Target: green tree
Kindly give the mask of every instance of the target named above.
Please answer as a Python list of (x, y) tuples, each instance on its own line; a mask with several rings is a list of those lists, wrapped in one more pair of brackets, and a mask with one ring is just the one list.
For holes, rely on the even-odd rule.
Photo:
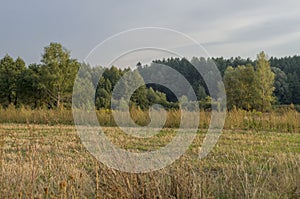
[(202, 85), (199, 85), (197, 90), (196, 91), (197, 98), (200, 102), (200, 100), (204, 100), (205, 99), (207, 95), (205, 89)]
[(1, 105), (5, 107), (7, 107), (9, 104), (18, 105), (18, 94), (19, 96), (18, 82), (21, 76), (22, 72), (26, 69), (25, 62), (19, 57), (18, 57), (15, 62), (9, 55), (6, 55), (0, 62), (0, 91), (1, 89), (0, 95)]
[(110, 107), (111, 96), (105, 89), (101, 88), (97, 91), (96, 100), (95, 104), (97, 109), (103, 108), (107, 109), (111, 108)]
[(289, 87), (287, 75), (283, 72), (280, 68), (272, 67), (272, 71), (273, 71), (275, 75), (274, 83), (275, 91), (274, 89), (274, 94), (276, 97), (277, 103), (280, 104), (288, 104), (291, 99), (291, 92), (289, 91)]
[(290, 74), (288, 74), (289, 92), (290, 90), (291, 96), (292, 99), (291, 99), (290, 103), (296, 104), (300, 104), (300, 79), (297, 75), (295, 71), (294, 73)]
[(95, 108), (95, 99), (93, 98), (95, 94), (95, 89), (98, 83), (94, 82), (93, 83), (92, 71), (91, 67), (88, 64), (82, 63), (80, 68), (77, 74), (76, 79), (75, 86), (74, 84), (72, 95), (72, 107), (75, 108), (82, 108), (86, 110), (91, 110)]
[[(149, 105), (149, 102), (147, 98), (147, 92), (145, 84), (144, 86), (144, 81), (138, 70), (131, 71), (131, 70), (125, 73), (122, 79), (118, 82), (119, 86), (117, 90), (114, 90), (113, 98), (118, 99), (122, 98), (126, 99), (130, 99), (132, 106), (133, 104), (143, 109), (147, 109)], [(133, 89), (136, 88), (135, 90)]]
[(258, 94), (258, 92), (256, 80), (256, 75), (254, 69), (252, 65), (248, 64), (247, 66), (239, 66), (236, 68), (228, 67), (225, 72), (224, 79), (225, 89), (226, 87), (227, 102), (228, 108), (231, 109), (234, 107), (240, 108), (242, 109), (249, 110), (257, 108)]
[(41, 83), (44, 89), (51, 100), (50, 103), (53, 106), (60, 107), (62, 102), (69, 103), (70, 105), (71, 101), (72, 91), (75, 78), (80, 65), (75, 59), (70, 59), (70, 52), (66, 49), (59, 43), (51, 43), (50, 45), (44, 48), (44, 53), (42, 56), (42, 74)]
[(265, 53), (261, 51), (257, 56), (256, 68), (257, 78), (256, 80), (258, 84), (258, 90), (260, 99), (258, 103), (259, 107), (260, 110), (263, 111), (267, 110), (271, 108), (271, 104), (274, 100), (273, 93), (274, 89), (274, 84), (275, 74), (272, 72), (270, 64)]
[(46, 105), (47, 101), (47, 96), (45, 92), (42, 88), (41, 81), (41, 66), (36, 64), (30, 64), (27, 69), (22, 72), (21, 77), (18, 82), (18, 87), (20, 99), (20, 103), (31, 106), (33, 108), (37, 108)]
[(112, 86), (112, 88), (114, 87), (119, 80), (123, 74), (121, 69), (115, 68), (117, 67), (112, 66), (110, 69), (106, 69), (103, 74), (104, 79), (108, 79)]

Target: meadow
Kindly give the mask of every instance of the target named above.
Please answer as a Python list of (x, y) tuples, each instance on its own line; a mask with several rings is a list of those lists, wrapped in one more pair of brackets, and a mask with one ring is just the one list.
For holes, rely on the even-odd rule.
[[(31, 110), (23, 108), (18, 110), (14, 109), (0, 111), (0, 171), (0, 198), (300, 198), (300, 117), (299, 113), (291, 109), (268, 113), (252, 112), (237, 110), (228, 112), (224, 130), (217, 144), (207, 157), (199, 159), (198, 154), (208, 126), (210, 113), (202, 111), (200, 115), (200, 123), (196, 138), (185, 154), (171, 165), (161, 170), (143, 174), (126, 173), (111, 169), (96, 160), (83, 146), (72, 122), (72, 112), (68, 110)], [(142, 152), (154, 150), (164, 146), (171, 141), (175, 134), (174, 130), (178, 124), (178, 112), (169, 112), (165, 128), (158, 134), (151, 138), (143, 139), (136, 138), (125, 135), (114, 123), (109, 110), (102, 110), (97, 112), (101, 124), (107, 137), (116, 145), (129, 151)], [(136, 123), (147, 124), (147, 114), (136, 110), (132, 112), (133, 118), (139, 118)]]

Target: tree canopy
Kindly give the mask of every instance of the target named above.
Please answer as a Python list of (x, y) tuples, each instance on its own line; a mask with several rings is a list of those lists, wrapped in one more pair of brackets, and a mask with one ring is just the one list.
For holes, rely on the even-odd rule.
[[(91, 81), (92, 87), (95, 88), (95, 106), (98, 110), (102, 108), (110, 109), (112, 103), (117, 103), (111, 100), (124, 100), (124, 97), (130, 94), (127, 88), (143, 80), (137, 73), (154, 73), (158, 78), (173, 79), (177, 79), (176, 75), (171, 76), (165, 71), (159, 69), (161, 63), (175, 70), (186, 78), (195, 92), (200, 108), (209, 108), (210, 98), (210, 94), (204, 80), (206, 78), (212, 77), (215, 71), (211, 70), (211, 64), (216, 64), (223, 77), (227, 95), (228, 108), (230, 109), (234, 107), (249, 110), (257, 109), (255, 110), (265, 111), (269, 110), (273, 104), (300, 104), (300, 56), (294, 56), (280, 58), (272, 57), (269, 60), (267, 56), (264, 52), (259, 53), (256, 60), (246, 59), (239, 57), (226, 59), (222, 57), (210, 58), (195, 57), (190, 60), (183, 58), (178, 58), (172, 57), (160, 60), (153, 60), (153, 63), (149, 65), (143, 65), (139, 62), (136, 69), (120, 69), (116, 67), (91, 66), (85, 63), (81, 63), (71, 57), (70, 51), (58, 43), (50, 43), (50, 45), (45, 47), (42, 55), (40, 63), (34, 63), (27, 66), (21, 57), (14, 59), (6, 54), (0, 61), (0, 105), (5, 108), (11, 105), (18, 107), (23, 105), (33, 108), (47, 107), (45, 108), (71, 107), (73, 86), (77, 72), (80, 67), (85, 67), (85, 74), (80, 74)], [(130, 106), (135, 106), (143, 109), (147, 109), (154, 104), (158, 103), (167, 108), (178, 108), (178, 99), (170, 89), (158, 84), (149, 84), (138, 87), (130, 97)], [(119, 96), (112, 96), (114, 88), (125, 74), (129, 74), (130, 78), (123, 82), (123, 89)], [(198, 73), (197, 67), (203, 68), (205, 72), (204, 77)], [(175, 80), (174, 88), (184, 91), (184, 89), (178, 89), (183, 85), (177, 84)], [(85, 92), (85, 86), (81, 90)], [(189, 100), (188, 95), (187, 98), (181, 98)]]

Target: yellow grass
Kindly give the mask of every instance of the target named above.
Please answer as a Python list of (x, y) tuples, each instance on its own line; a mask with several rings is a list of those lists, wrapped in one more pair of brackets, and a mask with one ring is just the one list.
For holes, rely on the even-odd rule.
[[(144, 174), (135, 174), (125, 173), (113, 170), (98, 162), (83, 146), (73, 126), (64, 125), (0, 124), (0, 160), (1, 164), (0, 171), (0, 198), (300, 198), (300, 134), (293, 132), (259, 132), (254, 128), (246, 131), (241, 129), (245, 126), (245, 121), (234, 115), (229, 115), (232, 121), (227, 128), (237, 128), (233, 130), (226, 130), (221, 136), (213, 151), (204, 159), (198, 160), (198, 151), (206, 132), (199, 131), (195, 140), (187, 152), (178, 160), (171, 165), (161, 170)], [(103, 130), (112, 143), (127, 150), (144, 152), (148, 150), (155, 150), (167, 144), (174, 136), (174, 129), (164, 129), (162, 133), (146, 140), (131, 137), (121, 132), (117, 127), (107, 127)], [(277, 121), (275, 116), (271, 117), (269, 121)], [(237, 130), (241, 124), (243, 124), (242, 128)], [(267, 128), (262, 124), (260, 128)], [(284, 117), (295, 117), (287, 115)], [(239, 125), (230, 127), (235, 124)]]
[[(292, 109), (286, 109), (279, 112), (275, 112), (263, 113), (254, 111), (250, 112), (242, 110), (234, 110), (227, 113), (224, 128), (230, 130), (244, 130), (267, 131), (287, 132), (298, 133), (300, 132), (300, 113)], [(74, 123), (73, 118), (72, 111), (67, 109), (52, 110), (46, 110), (42, 109), (38, 110), (33, 110), (24, 108), (18, 109), (11, 107), (7, 109), (0, 109), (0, 123), (14, 123), (47, 124), (51, 125), (62, 124), (70, 125)], [(96, 113), (101, 126), (116, 126), (111, 110), (97, 110)], [(146, 125), (150, 122), (148, 112), (137, 109), (131, 109), (131, 116), (136, 123), (140, 125)], [(181, 111), (177, 110), (172, 110), (167, 113), (167, 119), (165, 125), (168, 128), (174, 128), (179, 127), (180, 121)], [(200, 114), (199, 129), (207, 129), (210, 121), (210, 112), (201, 111)], [(155, 117), (160, 117), (161, 113), (157, 111)], [(118, 113), (122, 116), (122, 112)]]

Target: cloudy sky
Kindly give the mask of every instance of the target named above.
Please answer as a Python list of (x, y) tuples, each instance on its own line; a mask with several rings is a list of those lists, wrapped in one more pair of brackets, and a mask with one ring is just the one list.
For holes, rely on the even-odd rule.
[[(235, 56), (250, 57), (254, 58), (257, 53), (262, 50), (266, 51), (269, 56), (282, 56), (300, 54), (300, 0), (287, 0), (283, 1), (275, 0), (226, 0), (222, 1), (212, 0), (185, 0), (154, 0), (150, 1), (142, 0), (133, 0), (123, 1), (79, 0), (1, 0), (0, 23), (0, 56), (3, 57), (7, 53), (13, 57), (21, 56), (28, 63), (39, 62), (43, 48), (51, 42), (59, 42), (72, 52), (72, 56), (82, 61), (95, 46), (109, 37), (119, 32), (134, 28), (152, 26), (173, 29), (188, 35), (201, 43), (211, 56), (221, 56), (228, 57)], [(117, 44), (113, 44), (112, 48), (118, 48)]]

